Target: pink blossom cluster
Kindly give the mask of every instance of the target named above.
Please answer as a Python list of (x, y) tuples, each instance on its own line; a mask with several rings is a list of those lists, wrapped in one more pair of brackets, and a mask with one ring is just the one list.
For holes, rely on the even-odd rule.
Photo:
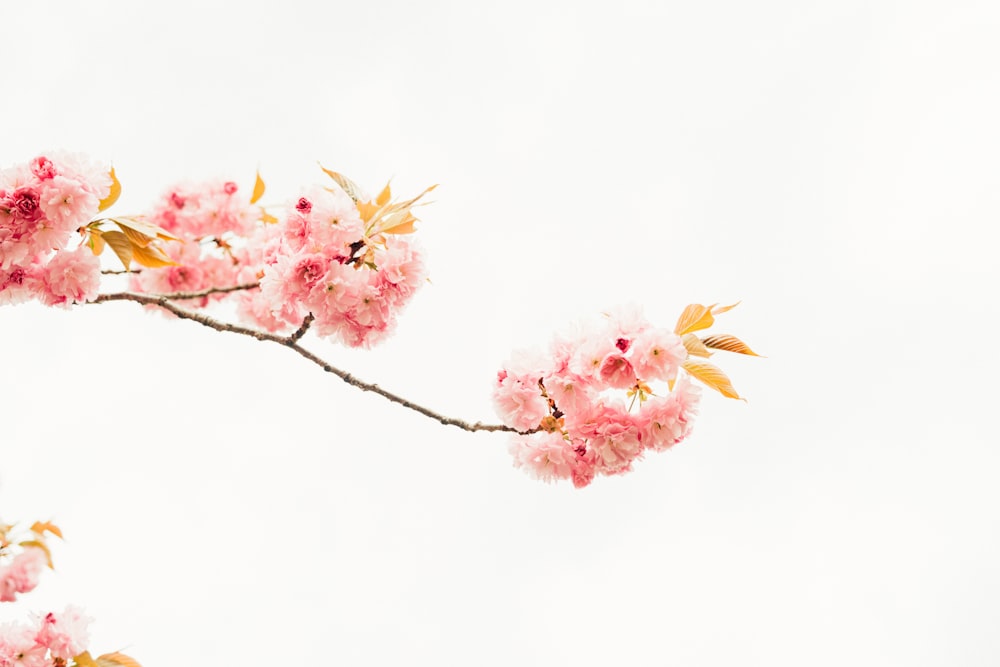
[(369, 233), (354, 201), (343, 190), (314, 187), (305, 191), (264, 244), (262, 256), (264, 263), (260, 291), (246, 303), (244, 312), (263, 314), (256, 321), (271, 330), (287, 326), (298, 326), (309, 312), (314, 318), (313, 327), (320, 336), (336, 338), (348, 346), (371, 347), (393, 330), (398, 312), (405, 306), (426, 277), (422, 254), (408, 235)]
[[(135, 291), (160, 294), (201, 291), (238, 285), (240, 273), (247, 273), (245, 263), (241, 261), (246, 237), (254, 234), (261, 224), (262, 208), (250, 204), (249, 199), (240, 195), (238, 185), (231, 181), (213, 181), (200, 184), (177, 186), (168, 190), (143, 219), (175, 235), (178, 240), (162, 244), (161, 248), (174, 265), (155, 268), (146, 267), (131, 277), (130, 288)], [(188, 307), (204, 307), (212, 300), (223, 299), (225, 292), (186, 301)], [(258, 266), (252, 268), (246, 283), (255, 283)]]
[(515, 355), (498, 374), (493, 393), (495, 407), (504, 424), (523, 432), (512, 437), (510, 448), (515, 464), (543, 482), (569, 478), (578, 488), (589, 485), (597, 474), (610, 475), (625, 473), (647, 451), (664, 451), (685, 438), (690, 432), (701, 392), (679, 370), (688, 353), (680, 337), (670, 330), (654, 327), (636, 310), (622, 310), (577, 328), (574, 334), (555, 338), (547, 354), (524, 352)]
[(47, 555), (43, 549), (36, 547), (28, 547), (13, 556), (9, 564), (0, 564), (0, 602), (12, 602), (16, 600), (17, 595), (32, 591), (37, 585), (41, 574), (47, 563)]
[(393, 330), (397, 315), (426, 277), (422, 255), (408, 235), (369, 233), (354, 200), (341, 189), (316, 186), (305, 191), (280, 222), (271, 223), (263, 210), (238, 197), (234, 182), (171, 189), (144, 219), (176, 235), (181, 241), (164, 243), (163, 248), (175, 265), (143, 270), (130, 279), (133, 291), (162, 294), (196, 292), (259, 282), (260, 289), (212, 294), (187, 303), (202, 308), (212, 300), (227, 299), (237, 304), (237, 315), (245, 322), (272, 332), (287, 332), (299, 326), (309, 313), (313, 318), (313, 328), (319, 336), (335, 338), (348, 345), (371, 347)]
[(89, 639), (87, 627), (91, 619), (85, 616), (80, 608), (70, 605), (61, 613), (48, 613), (43, 616), (37, 616), (33, 624), (13, 623), (0, 624), (0, 667), (48, 667), (64, 665), (87, 650)]
[(0, 305), (22, 302), (35, 297), (47, 305), (64, 305), (93, 299), (97, 295), (100, 273), (99, 261), (92, 253), (79, 247), (78, 229), (89, 222), (98, 211), (101, 200), (109, 194), (112, 181), (107, 167), (92, 163), (80, 156), (67, 153), (57, 153), (37, 157), (28, 163), (0, 170)]

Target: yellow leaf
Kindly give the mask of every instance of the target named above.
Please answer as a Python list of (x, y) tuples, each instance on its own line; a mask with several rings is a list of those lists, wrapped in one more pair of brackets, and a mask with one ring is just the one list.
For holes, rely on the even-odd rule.
[(119, 231), (107, 231), (102, 234), (103, 238), (122, 262), (126, 270), (130, 270), (130, 265), (133, 258), (133, 246), (129, 241), (125, 234)]
[(390, 183), (387, 183), (376, 199), (376, 203), (378, 206), (382, 206), (389, 202), (391, 195)]
[(256, 174), (256, 178), (250, 201), (250, 204), (254, 204), (263, 196), (265, 189), (265, 185), (258, 171)]
[(717, 367), (706, 362), (700, 362), (691, 360), (687, 360), (681, 365), (689, 374), (709, 387), (718, 391), (725, 396), (730, 398), (739, 399), (740, 397), (732, 385), (728, 377)]
[(96, 663), (98, 667), (141, 667), (140, 663), (128, 656), (121, 653), (115, 652), (116, 653), (103, 654), (97, 658)]
[(705, 346), (709, 348), (718, 349), (753, 356), (760, 356), (749, 348), (746, 344), (736, 337), (728, 334), (717, 334), (701, 339)]
[(692, 333), (687, 333), (682, 336), (682, 341), (690, 356), (695, 356), (707, 358), (712, 354), (708, 349), (696, 335)]
[(87, 242), (88, 248), (89, 246), (95, 256), (99, 256), (103, 251), (106, 245), (100, 230), (91, 227), (88, 231)]
[(62, 539), (63, 537), (61, 530), (55, 525), (50, 522), (40, 522), (36, 521), (30, 528), (31, 531), (42, 536), (46, 531)]
[(381, 207), (371, 203), (372, 202), (358, 202), (356, 205), (362, 220), (367, 223), (370, 222), (381, 209)]
[(19, 546), (30, 548), (39, 548), (46, 554), (47, 562), (49, 568), (54, 569), (50, 548), (43, 541), (37, 540), (27, 540), (19, 543)]
[(141, 265), (150, 268), (158, 268), (168, 266), (175, 266), (179, 264), (173, 261), (156, 246), (150, 245), (145, 247), (132, 245), (132, 259)]
[(349, 195), (356, 204), (361, 200), (361, 190), (356, 184), (345, 176), (336, 172), (327, 169), (320, 164), (322, 171), (328, 175), (345, 193)]
[(131, 243), (135, 246), (143, 247), (144, 248), (150, 244), (154, 239), (147, 235), (135, 230), (128, 226), (119, 225), (122, 231)]
[(270, 214), (266, 212), (262, 212), (261, 219), (264, 223), (269, 224), (276, 224), (279, 222), (278, 218)]
[(383, 220), (377, 227), (376, 233), (397, 234), (406, 234), (415, 232), (414, 223), (418, 221), (407, 209), (394, 214)]
[(76, 667), (98, 667), (96, 663), (87, 651), (85, 651), (79, 655), (73, 658)]
[(705, 306), (698, 304), (692, 304), (687, 306), (681, 315), (675, 327), (675, 333), (682, 336), (685, 334), (710, 327), (715, 322), (712, 313), (712, 309), (715, 305), (709, 306)]
[(728, 306), (720, 306), (712, 308), (712, 314), (717, 315), (726, 312), (738, 306), (742, 302), (737, 302)]
[(110, 219), (121, 228), (127, 227), (148, 237), (157, 238), (164, 240), (180, 240), (180, 239), (161, 227), (158, 226), (139, 218), (129, 217), (119, 217)]
[(109, 175), (112, 180), (112, 184), (110, 188), (109, 193), (105, 198), (100, 201), (98, 211), (103, 211), (110, 207), (117, 201), (121, 193), (121, 185), (116, 176), (113, 166), (110, 170)]

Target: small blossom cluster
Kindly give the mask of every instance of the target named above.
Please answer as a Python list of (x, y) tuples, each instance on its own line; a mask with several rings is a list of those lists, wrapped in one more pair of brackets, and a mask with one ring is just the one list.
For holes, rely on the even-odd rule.
[(654, 327), (637, 310), (623, 310), (578, 328), (573, 335), (557, 337), (546, 354), (524, 352), (516, 355), (499, 371), (492, 395), (497, 412), (505, 424), (523, 433), (512, 436), (510, 448), (515, 464), (542, 481), (569, 479), (579, 488), (589, 485), (595, 476), (625, 473), (647, 451), (664, 451), (689, 435), (701, 393), (680, 370), (688, 354), (680, 336), (670, 330)]
[(67, 305), (96, 298), (101, 268), (97, 258), (85, 248), (71, 245), (79, 228), (87, 223), (98, 212), (101, 201), (108, 196), (112, 181), (107, 167), (92, 163), (78, 155), (57, 153), (37, 157), (28, 163), (0, 170), (0, 305), (18, 303), (35, 298), (48, 305)]
[[(231, 181), (212, 181), (200, 184), (177, 186), (169, 189), (142, 219), (172, 234), (176, 239), (159, 246), (172, 264), (156, 268), (146, 267), (131, 277), (130, 288), (138, 292), (162, 294), (185, 292), (196, 292), (238, 285), (240, 274), (250, 274), (247, 283), (255, 282), (256, 267), (248, 268), (243, 260), (245, 239), (257, 231), (263, 212), (260, 207), (252, 205), (247, 198), (240, 195), (238, 185)], [(183, 302), (187, 307), (205, 307), (212, 300), (223, 299), (225, 292)]]
[(265, 315), (257, 321), (270, 329), (298, 326), (309, 312), (314, 318), (313, 327), (320, 336), (336, 338), (348, 346), (371, 347), (393, 330), (398, 312), (405, 306), (426, 277), (422, 253), (408, 236), (397, 234), (371, 234), (354, 200), (341, 189), (317, 187), (306, 190), (263, 245), (263, 272), (260, 291), (247, 304), (247, 312)]
[(85, 616), (80, 608), (70, 605), (61, 613), (48, 613), (43, 616), (36, 616), (33, 623), (28, 624), (12, 622), (0, 624), (0, 667), (60, 667), (87, 651), (89, 641), (88, 628), (91, 619)]
[(27, 547), (12, 557), (9, 563), (0, 564), (0, 602), (15, 602), (17, 595), (32, 591), (38, 584), (40, 575), (47, 563), (47, 555), (43, 549), (38, 547)]
[(47, 565), (51, 566), (49, 547), (46, 542), (50, 534), (61, 538), (61, 532), (57, 526), (47, 522), (36, 522), (27, 530), (17, 530), (14, 525), (0, 523), (0, 602), (14, 602), (19, 594), (28, 593), (37, 587), (41, 572)]

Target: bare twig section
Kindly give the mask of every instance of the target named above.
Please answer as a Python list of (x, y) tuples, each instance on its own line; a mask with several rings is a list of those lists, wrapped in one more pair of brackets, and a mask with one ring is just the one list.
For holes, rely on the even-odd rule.
[(102, 270), (101, 273), (103, 275), (114, 275), (137, 274), (142, 272), (139, 270), (131, 270), (133, 269), (126, 270)]
[(314, 319), (313, 313), (309, 313), (304, 319), (299, 328), (286, 339), (291, 343), (296, 343), (305, 335)]
[(243, 335), (262, 341), (270, 341), (291, 349), (326, 372), (334, 374), (348, 384), (363, 391), (375, 393), (392, 402), (446, 425), (453, 426), (469, 432), (483, 431), (520, 433), (517, 429), (501, 424), (471, 423), (465, 420), (445, 416), (382, 388), (376, 384), (363, 381), (336, 367), (299, 345), (299, 341), (306, 333), (313, 320), (312, 314), (308, 315), (297, 330), (288, 336), (281, 336), (221, 321), (204, 314), (187, 310), (176, 305), (171, 300), (196, 298), (221, 291), (232, 291), (256, 288), (258, 284), (253, 284), (199, 292), (151, 295), (128, 292), (111, 293), (99, 295), (92, 303), (98, 304), (114, 301), (130, 301), (141, 304), (159, 306), (180, 318), (193, 321), (218, 331)]

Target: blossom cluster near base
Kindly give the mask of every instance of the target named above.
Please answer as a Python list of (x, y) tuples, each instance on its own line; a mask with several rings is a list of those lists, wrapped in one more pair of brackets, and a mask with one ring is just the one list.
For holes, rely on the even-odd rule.
[(129, 271), (135, 265), (143, 267), (131, 276), (130, 289), (147, 294), (208, 293), (180, 301), (185, 307), (198, 309), (224, 299), (237, 304), (237, 315), (244, 323), (273, 332), (291, 332), (310, 314), (316, 334), (353, 346), (372, 347), (392, 331), (399, 313), (427, 278), (422, 252), (410, 236), (417, 220), (411, 210), (432, 187), (412, 199), (393, 201), (389, 184), (374, 198), (366, 197), (358, 186), (339, 173), (323, 169), (334, 183), (306, 188), (279, 219), (257, 204), (265, 189), (259, 174), (252, 192), (244, 197), (235, 181), (223, 181), (171, 187), (147, 214), (96, 217), (116, 202), (121, 188), (114, 171), (75, 155), (58, 153), (38, 157), (28, 163), (0, 171), (0, 305), (37, 299), (46, 304), (66, 306), (96, 299), (102, 272), (98, 256), (109, 248)]
[(701, 338), (693, 333), (711, 327), (715, 315), (733, 308), (694, 304), (686, 308), (673, 331), (653, 326), (637, 309), (623, 309), (578, 327), (572, 334), (555, 338), (546, 354), (528, 351), (514, 355), (498, 374), (493, 393), (495, 408), (505, 424), (522, 432), (512, 436), (510, 446), (515, 466), (546, 482), (569, 478), (577, 488), (588, 486), (596, 475), (625, 474), (646, 451), (661, 452), (689, 436), (700, 399), (700, 389), (692, 383), (692, 377), (730, 398), (739, 398), (726, 375), (718, 367), (691, 357), (710, 357), (712, 348), (757, 356), (749, 347), (732, 335), (718, 335)]
[[(134, 659), (119, 653), (108, 653), (93, 659), (88, 652), (90, 620), (78, 606), (69, 605), (61, 612), (50, 612), (43, 614), (32, 614), (30, 622), (11, 622), (0, 624), (0, 667), (140, 667)], [(31, 592), (37, 585), (41, 571), (47, 566), (52, 567), (51, 552), (46, 540), (52, 536), (62, 537), (60, 529), (49, 522), (35, 522), (27, 531), (18, 531), (15, 525), (0, 524), (0, 602), (11, 603), (16, 601), (17, 595)]]

